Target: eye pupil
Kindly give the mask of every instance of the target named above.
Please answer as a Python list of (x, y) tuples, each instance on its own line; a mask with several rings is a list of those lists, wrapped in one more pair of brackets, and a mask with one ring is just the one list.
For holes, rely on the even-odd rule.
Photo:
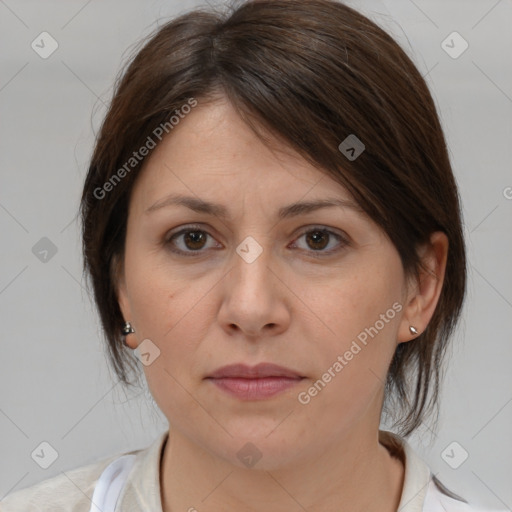
[[(324, 249), (327, 244), (328, 239), (328, 235), (325, 233), (321, 231), (315, 230), (317, 231), (311, 231), (307, 236), (308, 242), (309, 244), (309, 240), (313, 240), (313, 242), (314, 246), (311, 248), (320, 249)], [(317, 246), (318, 243), (320, 243), (320, 247)], [(324, 243), (322, 243), (322, 239)]]
[[(202, 242), (204, 245), (205, 238), (204, 233), (200, 231), (188, 231), (185, 236), (185, 242), (186, 244), (189, 249), (200, 249), (202, 246)], [(189, 241), (191, 241), (193, 245), (191, 246), (189, 245)], [(198, 247), (193, 244), (196, 244), (199, 243), (199, 247)]]

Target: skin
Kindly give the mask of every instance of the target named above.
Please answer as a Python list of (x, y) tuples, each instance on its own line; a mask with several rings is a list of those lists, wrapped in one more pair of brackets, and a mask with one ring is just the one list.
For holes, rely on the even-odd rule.
[[(124, 259), (119, 268), (117, 291), (121, 311), (137, 332), (126, 339), (132, 350), (148, 338), (161, 352), (144, 370), (150, 391), (171, 426), (161, 462), (161, 494), (164, 512), (192, 509), (213, 512), (238, 509), (246, 511), (396, 511), (403, 487), (404, 466), (379, 443), (379, 424), (387, 369), (397, 345), (415, 339), (408, 329), (411, 324), (421, 333), (434, 313), (444, 277), (448, 241), (444, 233), (435, 233), (421, 254), (430, 271), (416, 280), (405, 276), (397, 250), (382, 230), (363, 213), (344, 207), (325, 208), (279, 221), (276, 210), (291, 203), (336, 197), (351, 200), (346, 189), (280, 143), (271, 149), (260, 141), (225, 99), (209, 104), (198, 104), (152, 152), (135, 184), (130, 201)], [(292, 388), (265, 400), (244, 401), (226, 394), (204, 378), (217, 368), (236, 362), (272, 362), (299, 371), (305, 378)], [(306, 406), (297, 401), (299, 392), (308, 390), (349, 347), (359, 333), (374, 324), (396, 301), (403, 307)], [(231, 217), (225, 219), (173, 204), (147, 213), (147, 209), (173, 192), (225, 205)], [(255, 239), (263, 251), (252, 263), (245, 261), (235, 250), (248, 235)], [(246, 467), (236, 454), (248, 441), (256, 446), (262, 458), (252, 467)], [(200, 230), (206, 238), (169, 237), (192, 223), (191, 232)], [(315, 227), (330, 229), (334, 234), (310, 239)], [(171, 247), (187, 252), (193, 256), (174, 254)], [(349, 243), (339, 242), (335, 233), (345, 237)]]

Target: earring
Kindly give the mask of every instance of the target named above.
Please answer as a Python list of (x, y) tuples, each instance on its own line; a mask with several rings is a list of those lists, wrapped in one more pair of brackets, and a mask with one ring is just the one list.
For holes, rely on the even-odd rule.
[(123, 335), (128, 335), (134, 333), (135, 333), (135, 331), (131, 325), (130, 322), (125, 322), (122, 331)]
[(414, 326), (410, 326), (409, 329), (411, 333), (411, 334), (415, 335), (419, 333), (418, 332), (417, 330)]

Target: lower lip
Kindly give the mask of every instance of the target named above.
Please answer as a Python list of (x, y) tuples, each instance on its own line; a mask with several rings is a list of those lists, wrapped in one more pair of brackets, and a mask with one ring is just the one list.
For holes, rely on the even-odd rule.
[(302, 378), (269, 377), (265, 378), (213, 378), (207, 379), (212, 381), (218, 388), (238, 398), (246, 400), (253, 400), (269, 398), (294, 386), (303, 379)]

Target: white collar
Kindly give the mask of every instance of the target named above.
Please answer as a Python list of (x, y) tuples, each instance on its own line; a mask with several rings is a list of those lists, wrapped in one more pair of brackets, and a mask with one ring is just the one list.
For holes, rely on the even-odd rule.
[[(465, 504), (442, 494), (432, 479), (432, 474), (429, 467), (417, 454), (406, 440), (391, 432), (379, 430), (379, 441), (386, 446), (391, 453), (401, 458), (405, 466), (402, 493), (397, 512), (445, 512), (447, 503), (451, 506), (450, 511), (476, 511), (481, 509), (472, 508)], [(129, 510), (133, 503), (137, 503), (141, 510), (149, 510), (153, 512), (162, 512), (160, 480), (160, 467), (162, 452), (168, 437), (168, 431), (164, 431), (150, 446), (144, 449), (130, 452), (138, 455), (134, 467), (129, 476), (123, 494), (116, 510)]]
[(422, 512), (424, 504), (431, 481), (431, 472), (428, 466), (416, 453), (407, 441), (403, 438), (391, 432), (382, 430), (379, 433), (379, 441), (386, 446), (391, 453), (399, 457), (403, 462), (405, 467), (402, 493), (397, 512)]

